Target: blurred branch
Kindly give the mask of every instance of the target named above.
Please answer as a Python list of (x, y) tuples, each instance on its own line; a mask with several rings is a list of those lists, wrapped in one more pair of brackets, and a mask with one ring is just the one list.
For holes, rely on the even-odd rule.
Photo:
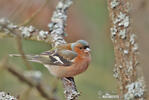
[(36, 83), (34, 82), (30, 79), (26, 77), (21, 73), (19, 73), (21, 72), (15, 69), (14, 68), (13, 66), (9, 64), (10, 65), (7, 64), (2, 65), (5, 66), (2, 68), (4, 68), (9, 72), (16, 77), (21, 81), (24, 83), (25, 83), (29, 86), (31, 87), (35, 87), (37, 90), (41, 95), (43, 97), (48, 100), (56, 100), (56, 99), (48, 95), (48, 94), (45, 90), (40, 82)]
[(58, 83), (58, 79), (56, 78), (52, 83), (52, 90), (51, 88), (52, 94), (56, 94), (57, 93)]
[[(28, 79), (28, 77), (23, 74), (25, 73), (22, 73), (14, 68), (14, 66), (13, 66), (9, 64), (8, 65), (8, 61), (7, 57), (3, 59), (0, 63), (0, 69), (5, 69), (6, 70), (16, 77), (21, 81), (24, 83), (25, 83), (30, 87), (35, 87), (37, 91), (41, 94), (41, 96), (48, 100), (57, 100), (55, 98), (49, 95), (43, 87), (40, 81), (40, 76), (42, 75), (37, 75), (37, 73), (35, 74), (34, 72), (30, 72), (32, 75), (29, 76), (29, 72), (26, 74), (30, 77)], [(34, 74), (36, 75), (33, 75)]]
[(19, 100), (29, 100), (29, 96), (33, 88), (27, 87), (27, 88), (23, 90), (23, 91), (19, 96)]
[(19, 33), (16, 38), (18, 48), (19, 52), (20, 53), (23, 60), (26, 66), (30, 71), (32, 68), (28, 61), (27, 61), (26, 57), (22, 48), (22, 44), (21, 37), (20, 38)]
[[(56, 7), (56, 10), (55, 10), (51, 19), (51, 21), (48, 26), (49, 26), (50, 29), (52, 46), (55, 47), (62, 44), (64, 44), (67, 42), (64, 39), (65, 33), (65, 29), (67, 18), (67, 11), (70, 6), (73, 2), (73, 0), (60, 0)], [(65, 94), (65, 98), (66, 96), (67, 100), (74, 100), (78, 98), (79, 94), (77, 91), (76, 86), (74, 80), (74, 78), (72, 77), (68, 77), (70, 78), (62, 78), (62, 81), (64, 86), (65, 92), (64, 92)]]
[(50, 0), (45, 0), (45, 3), (38, 9), (30, 16), (32, 17), (30, 17), (26, 20), (25, 21), (22, 25), (24, 26), (29, 25), (32, 21), (43, 9), (48, 3)]
[(138, 45), (136, 39), (136, 35), (133, 31), (132, 33), (132, 22), (130, 14), (130, 4), (129, 0), (108, 0), (108, 5), (109, 13), (111, 21), (111, 37), (114, 47), (115, 57), (115, 61), (114, 76), (118, 81), (119, 94), (120, 100), (144, 100), (145, 89), (145, 85), (144, 80), (142, 75), (140, 79), (137, 74), (138, 73), (140, 73), (137, 71), (138, 61)]

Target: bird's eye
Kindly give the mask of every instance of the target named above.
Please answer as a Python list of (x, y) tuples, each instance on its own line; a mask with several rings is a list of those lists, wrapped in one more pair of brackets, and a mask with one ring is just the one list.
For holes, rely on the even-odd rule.
[(84, 49), (89, 48), (89, 46), (84, 46)]
[(78, 48), (82, 49), (84, 48), (80, 47)]

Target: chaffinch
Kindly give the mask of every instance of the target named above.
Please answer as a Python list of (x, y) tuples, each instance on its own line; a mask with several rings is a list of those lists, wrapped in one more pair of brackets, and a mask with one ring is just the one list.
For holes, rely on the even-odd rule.
[[(29, 61), (36, 62), (43, 64), (51, 73), (53, 75), (59, 78), (68, 77), (72, 77), (81, 73), (85, 71), (88, 67), (91, 60), (90, 49), (88, 42), (84, 40), (79, 40), (73, 43), (63, 44), (56, 47), (56, 49), (44, 52), (39, 55), (26, 55), (26, 56)], [(16, 55), (10, 55), (13, 56), (18, 56)]]

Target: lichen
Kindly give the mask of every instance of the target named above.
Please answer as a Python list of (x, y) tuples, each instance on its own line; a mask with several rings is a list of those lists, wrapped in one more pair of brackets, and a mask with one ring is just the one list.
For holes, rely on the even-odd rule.
[(5, 18), (0, 18), (0, 25), (8, 24), (9, 22), (10, 21)]
[(48, 31), (44, 31), (42, 30), (38, 32), (40, 33), (39, 34), (38, 39), (41, 40), (39, 39), (44, 40), (46, 37), (47, 39), (47, 36), (49, 32)]
[(124, 50), (124, 54), (128, 55), (127, 54), (130, 52), (128, 50)]
[(19, 26), (12, 24), (14, 23), (10, 23), (10, 25), (9, 23), (7, 27), (10, 29), (15, 29)]
[(130, 43), (133, 45), (135, 43), (135, 39), (136, 35), (135, 34), (131, 34), (130, 39)]
[[(73, 93), (70, 93), (72, 94), (67, 96), (67, 100), (73, 100), (79, 96), (81, 94), (79, 92), (72, 90), (70, 91)], [(64, 91), (64, 94), (67, 94), (67, 91)]]
[(112, 0), (110, 4), (112, 9), (119, 5), (119, 2), (116, 0)]
[(21, 32), (23, 37), (26, 38), (30, 37), (32, 32), (36, 29), (32, 26), (26, 27), (21, 26), (23, 27), (20, 27), (19, 29)]
[[(120, 71), (116, 64), (115, 65), (115, 66), (113, 70), (113, 77), (116, 77), (114, 78), (119, 79), (119, 73)], [(122, 67), (122, 66), (121, 65), (121, 67)]]
[(10, 32), (10, 30), (15, 29), (19, 26), (15, 25), (8, 20), (4, 18), (0, 18), (0, 31), (2, 31), (6, 33), (7, 34), (11, 33)]
[(113, 21), (114, 24), (116, 24), (121, 21), (125, 18), (126, 14), (125, 14), (121, 12), (120, 12), (117, 17), (117, 19), (116, 17)]
[(120, 12), (118, 16), (116, 16), (118, 17), (114, 19), (113, 17), (113, 23), (116, 24), (118, 23), (119, 27), (120, 26), (128, 27), (129, 25), (129, 16), (128, 16), (124, 13)]
[(57, 46), (57, 45), (66, 43), (66, 42), (63, 38), (65, 35), (64, 29), (66, 25), (67, 15), (67, 9), (73, 2), (73, 0), (64, 0), (63, 2), (63, 0), (59, 2), (54, 13), (53, 14), (52, 18), (51, 19), (51, 23), (48, 24), (48, 26), (50, 29), (51, 37), (52, 37), (51, 39), (53, 44), (51, 45), (53, 46)]
[[(8, 20), (4, 18), (0, 18), (0, 31), (5, 33), (6, 35), (11, 34), (9, 35), (14, 36), (18, 33), (24, 38), (30, 38), (39, 40), (43, 40), (47, 39), (47, 37), (49, 33), (48, 31), (39, 30), (32, 26), (25, 26), (27, 27), (23, 26), (19, 26), (14, 24)], [(61, 26), (56, 26), (56, 28), (58, 28)], [(46, 41), (44, 42), (48, 42), (50, 41)]]
[(63, 8), (64, 4), (61, 2), (59, 2), (56, 8), (59, 9)]
[(129, 16), (125, 16), (125, 18), (117, 25), (127, 27), (129, 26)]
[(2, 92), (0, 92), (0, 100), (18, 100), (13, 96), (12, 96), (8, 93)]
[(143, 78), (142, 78), (138, 79), (138, 80), (127, 85), (126, 87), (128, 91), (127, 92), (124, 96), (124, 100), (134, 100), (136, 98), (142, 98), (144, 94), (145, 90), (145, 86), (144, 83)]
[(116, 35), (117, 31), (116, 26), (114, 26), (110, 29), (111, 33), (111, 38), (113, 41), (113, 39)]
[(120, 30), (119, 35), (122, 39), (125, 39), (126, 37), (126, 29), (122, 29), (124, 30)]
[(132, 48), (132, 51), (135, 52), (138, 50), (138, 44), (136, 42)]
[[(133, 67), (131, 64), (128, 66), (127, 67), (127, 71), (128, 75), (132, 75)], [(132, 63), (131, 61), (130, 63)]]

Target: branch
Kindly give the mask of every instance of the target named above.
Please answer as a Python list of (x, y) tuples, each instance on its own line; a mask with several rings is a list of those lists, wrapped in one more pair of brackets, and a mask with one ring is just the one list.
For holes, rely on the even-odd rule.
[[(48, 25), (50, 29), (52, 46), (55, 47), (61, 44), (65, 44), (67, 42), (64, 39), (65, 34), (66, 34), (64, 30), (65, 30), (66, 23), (67, 19), (67, 11), (68, 9), (71, 5), (73, 1), (74, 0), (60, 0), (56, 8), (56, 10), (55, 10), (51, 19), (51, 23)], [(79, 95), (79, 93), (78, 93), (75, 85), (74, 78), (72, 77), (68, 78), (62, 78), (62, 81), (64, 86), (65, 92), (64, 91), (65, 95), (65, 98), (66, 96), (67, 100), (72, 100), (77, 99), (77, 98)]]
[(9, 72), (16, 77), (21, 81), (24, 83), (25, 83), (29, 86), (31, 87), (35, 87), (42, 97), (43, 97), (48, 100), (56, 100), (56, 98), (49, 96), (49, 92), (48, 94), (44, 89), (42, 85), (39, 81), (39, 77), (38, 79), (38, 83), (37, 80), (35, 83), (35, 81), (28, 78), (21, 73), (19, 73), (21, 72), (15, 69), (14, 68), (12, 65), (9, 65), (3, 62), (3, 65), (2, 63), (0, 67), (3, 67), (4, 68)]
[(15, 35), (17, 36), (16, 39), (18, 50), (24, 62), (24, 63), (29, 71), (30, 70), (32, 69), (32, 68), (28, 61), (27, 60), (27, 59), (23, 50), (22, 45), (21, 37), (19, 35)]
[(111, 37), (114, 47), (115, 56), (115, 60), (114, 77), (118, 80), (119, 86), (119, 99), (126, 100), (137, 100), (144, 99), (145, 89), (144, 79), (142, 78), (140, 79), (137, 75), (138, 58), (138, 45), (136, 39), (136, 34), (132, 32), (131, 22), (132, 22), (130, 14), (130, 4), (129, 0), (108, 0), (109, 16), (110, 14), (111, 24)]
[(8, 20), (4, 18), (1, 18), (0, 21), (0, 36), (1, 38), (6, 37), (11, 37), (9, 36), (14, 37), (16, 37), (17, 34), (23, 38), (26, 39), (39, 41), (43, 41), (47, 43), (50, 43), (50, 38), (48, 36), (49, 32), (47, 31), (45, 31), (37, 29), (34, 27), (30, 25), (31, 26), (19, 26), (15, 24), (14, 24)]
[(4, 69), (6, 70), (16, 77), (21, 81), (24, 83), (25, 83), (30, 87), (35, 87), (42, 97), (43, 97), (48, 100), (57, 100), (57, 99), (50, 95), (46, 91), (43, 87), (41, 83), (41, 73), (38, 71), (39, 72), (29, 71), (22, 73), (14, 68), (15, 67), (9, 64), (8, 63), (8, 59), (6, 56), (0, 63), (0, 69)]

